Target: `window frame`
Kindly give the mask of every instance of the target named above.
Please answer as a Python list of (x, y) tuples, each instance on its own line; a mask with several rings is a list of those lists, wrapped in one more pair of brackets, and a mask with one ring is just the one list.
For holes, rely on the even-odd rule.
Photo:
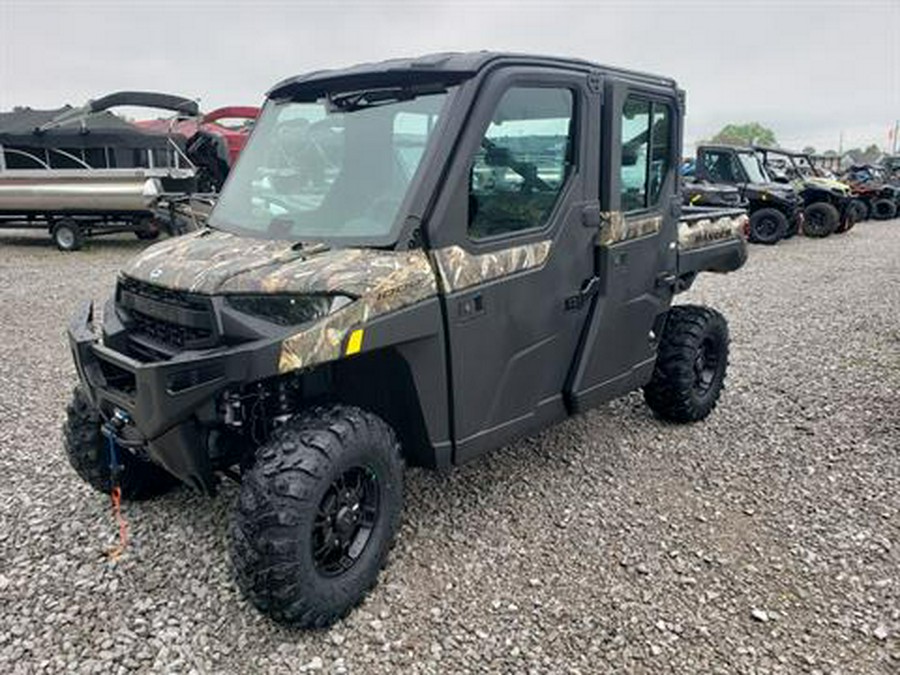
[(703, 162), (702, 160), (704, 175), (709, 178), (712, 175), (706, 163), (706, 157), (713, 155), (717, 155), (724, 154), (729, 156), (729, 159), (740, 174), (734, 182), (715, 180), (715, 184), (732, 185), (736, 185), (749, 182), (749, 178), (744, 167), (737, 157), (737, 152), (733, 149), (721, 147), (713, 147), (704, 150), (702, 154)]

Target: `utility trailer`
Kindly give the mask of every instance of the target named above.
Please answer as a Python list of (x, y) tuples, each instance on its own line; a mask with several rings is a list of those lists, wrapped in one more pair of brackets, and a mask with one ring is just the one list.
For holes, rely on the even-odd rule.
[(132, 231), (140, 239), (152, 239), (158, 236), (160, 229), (152, 217), (152, 207), (161, 195), (172, 193), (183, 194), (195, 191), (197, 168), (187, 155), (183, 134), (165, 129), (142, 129), (111, 112), (112, 108), (127, 106), (147, 107), (175, 112), (172, 122), (199, 117), (198, 103), (182, 97), (150, 92), (117, 92), (89, 102), (81, 108), (65, 107), (53, 110), (18, 109), (0, 115), (0, 228), (46, 228), (59, 250), (78, 250), (86, 237)]

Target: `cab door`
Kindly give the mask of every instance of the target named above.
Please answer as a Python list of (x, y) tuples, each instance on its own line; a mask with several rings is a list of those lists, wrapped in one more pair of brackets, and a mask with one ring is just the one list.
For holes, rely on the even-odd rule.
[(600, 183), (603, 218), (596, 241), (594, 258), (597, 292), (591, 302), (590, 315), (567, 388), (568, 404), (573, 411), (582, 410), (627, 392), (648, 382), (654, 367), (657, 342), (672, 295), (677, 261), (677, 221), (680, 214), (676, 152), (680, 147), (680, 103), (674, 89), (611, 81), (606, 87)]
[(481, 83), (428, 231), (433, 258), (440, 280), (448, 346), (455, 462), (459, 463), (567, 415), (563, 391), (588, 313), (587, 304), (577, 302), (581, 288), (594, 276), (593, 229), (584, 226), (585, 218), (597, 213), (597, 166), (587, 158), (595, 152), (599, 131), (599, 92), (589, 84), (588, 74), (549, 68), (508, 66), (492, 73)]

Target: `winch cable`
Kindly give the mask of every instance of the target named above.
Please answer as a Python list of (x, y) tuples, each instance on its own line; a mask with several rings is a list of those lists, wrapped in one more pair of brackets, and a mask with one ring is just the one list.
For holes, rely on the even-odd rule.
[(107, 429), (107, 440), (109, 459), (109, 465), (112, 485), (110, 495), (112, 510), (118, 528), (119, 536), (118, 544), (107, 550), (107, 556), (111, 562), (118, 562), (128, 545), (128, 523), (121, 511), (121, 489), (120, 480), (123, 467), (118, 460), (118, 450), (114, 425), (109, 425)]

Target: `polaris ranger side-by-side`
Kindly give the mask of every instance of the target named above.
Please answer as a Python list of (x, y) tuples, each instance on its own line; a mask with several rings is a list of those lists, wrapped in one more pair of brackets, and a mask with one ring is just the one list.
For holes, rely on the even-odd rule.
[(764, 244), (774, 244), (786, 237), (792, 236), (797, 233), (803, 221), (803, 200), (791, 186), (772, 181), (753, 149), (726, 145), (702, 145), (697, 147), (697, 159), (695, 169), (695, 179), (701, 183), (723, 184), (736, 186), (750, 213), (749, 237), (752, 242)]
[[(813, 237), (824, 237), (834, 233), (842, 233), (850, 230), (863, 215), (858, 209), (859, 204), (854, 202), (853, 193), (848, 185), (837, 180), (826, 178), (820, 174), (808, 155), (778, 148), (754, 146), (769, 174), (774, 177), (778, 171), (776, 180), (793, 185), (803, 200), (804, 206), (804, 234)], [(774, 168), (776, 161), (780, 164), (779, 169)]]
[(322, 627), (347, 613), (373, 587), (397, 531), (403, 506), (403, 465), (449, 467), (638, 388), (660, 418), (677, 422), (701, 421), (717, 406), (729, 356), (725, 317), (709, 307), (671, 304), (700, 272), (737, 270), (746, 260), (746, 213), (739, 209), (681, 211), (678, 168), (682, 139), (683, 95), (669, 79), (565, 59), (481, 52), (391, 61), (293, 77), (273, 87), (251, 138), (202, 231), (154, 245), (126, 265), (95, 336), (91, 303), (79, 309), (68, 330), (79, 378), (65, 426), (65, 448), (76, 472), (97, 490), (135, 499), (156, 495), (178, 481), (212, 493), (220, 473), (242, 481), (230, 533), (230, 551), (239, 586), (255, 605), (279, 621)]
[(848, 183), (858, 202), (862, 205), (863, 219), (872, 218), (878, 220), (889, 220), (895, 217), (900, 209), (900, 185), (891, 184), (888, 172), (881, 167), (870, 165), (852, 165), (841, 178)]

